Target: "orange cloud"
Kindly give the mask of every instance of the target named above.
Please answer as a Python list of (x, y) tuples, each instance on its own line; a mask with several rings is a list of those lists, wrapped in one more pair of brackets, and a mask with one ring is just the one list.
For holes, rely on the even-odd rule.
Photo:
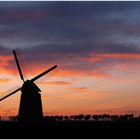
[(98, 54), (94, 53), (96, 54), (92, 53), (93, 54), (90, 54), (88, 58), (85, 59), (91, 62), (98, 62), (103, 61), (107, 59), (115, 59), (130, 60), (140, 60), (140, 54), (138, 53), (110, 53)]
[(65, 77), (74, 77), (72, 76), (76, 77), (80, 77), (78, 78), (83, 77), (91, 77), (95, 78), (93, 77), (100, 78), (114, 78), (111, 74), (104, 72), (110, 68), (108, 65), (108, 67), (102, 66), (104, 67), (101, 67), (93, 69), (93, 67), (90, 71), (82, 70), (83, 69), (79, 70), (74, 70), (62, 69), (64, 68), (60, 69), (60, 72), (55, 76), (59, 76), (62, 77), (60, 76)]
[(5, 91), (0, 91), (0, 96), (6, 93)]
[(0, 83), (10, 82), (9, 81), (11, 80), (9, 79), (0, 79)]
[(81, 92), (79, 93), (83, 92), (81, 93), (85, 92), (84, 93), (87, 92), (88, 92), (88, 88), (86, 87), (72, 87), (74, 88), (70, 88), (75, 92)]
[(1, 64), (0, 62), (0, 67), (4, 67), (9, 65), (9, 63), (13, 58), (11, 55), (9, 56), (0, 56), (0, 60)]
[(36, 82), (39, 84), (46, 85), (61, 85), (59, 86), (67, 85), (71, 85), (73, 83), (64, 81), (58, 81), (48, 82), (44, 82), (38, 81), (40, 82)]
[[(58, 64), (58, 68), (50, 72), (46, 75), (47, 77), (55, 75), (55, 76), (64, 77), (70, 77), (74, 76), (79, 77), (88, 77), (107, 78), (111, 78), (113, 79), (118, 77), (113, 77), (116, 75), (111, 74), (109, 71), (117, 65), (117, 66), (121, 66), (119, 68), (119, 70), (126, 70), (132, 67), (132, 65), (137, 67), (139, 66), (138, 62), (140, 59), (140, 54), (136, 53), (112, 53), (94, 54), (92, 53), (87, 57), (79, 59), (82, 61), (80, 62), (87, 62), (85, 63), (89, 64), (88, 69), (82, 69), (82, 67), (84, 68), (84, 65), (81, 67), (81, 64), (75, 66), (77, 67), (71, 66), (71, 68), (63, 66), (64, 65)], [(0, 56), (0, 62), (1, 60), (0, 68), (0, 72), (3, 73), (8, 73), (16, 75), (19, 75), (16, 65), (16, 64), (12, 65), (10, 61), (14, 61), (13, 56)], [(41, 73), (52, 66), (54, 65), (49, 63), (47, 66), (47, 68), (44, 66), (46, 65), (41, 62), (33, 62), (25, 69), (22, 68), (23, 72), (23, 75), (32, 75), (33, 77)], [(60, 83), (46, 83), (49, 84), (59, 84), (59, 85), (63, 84), (63, 85), (67, 83), (62, 83), (58, 82)], [(39, 65), (36, 64), (40, 63), (39, 64)], [(114, 61), (115, 59), (115, 63)]]

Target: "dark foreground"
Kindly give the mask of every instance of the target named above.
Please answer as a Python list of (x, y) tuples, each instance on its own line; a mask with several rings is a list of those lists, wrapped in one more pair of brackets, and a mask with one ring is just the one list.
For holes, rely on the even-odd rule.
[(21, 125), (16, 122), (0, 122), (0, 138), (12, 138), (16, 139), (17, 138), (21, 139), (22, 138), (43, 139), (47, 139), (47, 138), (51, 139), (56, 139), (60, 138), (61, 139), (66, 138), (64, 139), (73, 138), (85, 139), (92, 138), (98, 138), (102, 139), (109, 138), (128, 138), (126, 139), (135, 138), (140, 138), (140, 121), (124, 121), (104, 122), (91, 122), (69, 121), (66, 121), (62, 122), (43, 122), (43, 124), (25, 125), (26, 124)]

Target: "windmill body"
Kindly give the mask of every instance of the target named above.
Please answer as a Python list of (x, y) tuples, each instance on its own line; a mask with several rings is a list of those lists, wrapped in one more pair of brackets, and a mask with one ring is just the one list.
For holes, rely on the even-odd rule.
[(23, 80), (23, 86), (18, 89), (17, 89), (9, 94), (0, 99), (0, 101), (1, 101), (12, 95), (21, 90), (21, 95), (19, 108), (18, 117), (19, 122), (24, 123), (31, 123), (40, 122), (43, 118), (43, 112), (42, 108), (41, 95), (40, 93), (41, 91), (34, 82), (35, 81), (46, 74), (53, 70), (58, 66), (56, 65), (47, 70), (36, 76), (30, 80), (24, 81), (24, 79), (17, 56), (15, 50), (13, 50), (13, 52), (16, 63), (19, 73), (21, 80)]
[(19, 122), (25, 123), (30, 122), (30, 123), (35, 122), (40, 122), (43, 118), (42, 104), (41, 99), (41, 95), (42, 94), (38, 93), (42, 91), (32, 82), (28, 80), (23, 84), (21, 91), (22, 92), (21, 94), (19, 110), (18, 116)]

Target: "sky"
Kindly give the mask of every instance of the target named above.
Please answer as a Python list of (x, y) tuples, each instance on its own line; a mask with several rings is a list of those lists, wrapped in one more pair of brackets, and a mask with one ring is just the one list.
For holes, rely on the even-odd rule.
[[(140, 1), (105, 1), (28, 1), (0, 1), (0, 98), (19, 87), (23, 84), (18, 72), (12, 52), (13, 48), (16, 50), (20, 63), (23, 74), (25, 79), (31, 79), (45, 70), (55, 65), (58, 65), (57, 69), (40, 78), (35, 82), (41, 90), (42, 103), (44, 115), (54, 115), (99, 114), (121, 114), (132, 113), (135, 115), (140, 115), (140, 32)], [(13, 95), (0, 102), (0, 116), (17, 115), (18, 113), (21, 92), (18, 92)]]

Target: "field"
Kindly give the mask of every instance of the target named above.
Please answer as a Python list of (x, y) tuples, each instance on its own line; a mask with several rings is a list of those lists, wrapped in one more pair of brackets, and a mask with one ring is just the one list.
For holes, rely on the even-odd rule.
[(19, 138), (19, 139), (23, 138), (44, 139), (51, 138), (55, 139), (62, 138), (68, 139), (69, 138), (73, 138), (77, 139), (77, 138), (81, 139), (96, 138), (102, 138), (100, 139), (109, 138), (113, 138), (111, 139), (118, 138), (128, 138), (126, 139), (133, 138), (140, 138), (140, 121), (96, 121), (47, 121), (42, 122), (44, 123), (30, 125), (20, 124), (18, 122), (6, 121), (8, 122), (1, 121), (0, 124), (0, 138)]

